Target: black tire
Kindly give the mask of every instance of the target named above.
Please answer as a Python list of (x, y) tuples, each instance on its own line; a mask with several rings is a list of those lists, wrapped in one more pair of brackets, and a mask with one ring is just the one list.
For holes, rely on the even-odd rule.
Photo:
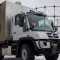
[(31, 47), (25, 44), (23, 45), (22, 45), (21, 49), (20, 56), (22, 60), (34, 60), (34, 55), (31, 48), (29, 48)]
[(49, 56), (45, 55), (46, 60), (57, 60), (59, 55), (60, 54), (57, 54)]
[(0, 56), (0, 60), (3, 60), (4, 56)]

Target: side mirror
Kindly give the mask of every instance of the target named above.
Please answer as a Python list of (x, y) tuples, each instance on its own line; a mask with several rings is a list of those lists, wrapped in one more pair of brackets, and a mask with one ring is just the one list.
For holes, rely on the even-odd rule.
[(55, 26), (53, 30), (54, 30), (55, 32), (59, 29)]
[(51, 26), (54, 27), (53, 21), (51, 21)]
[(56, 26), (55, 27), (53, 21), (51, 19), (50, 23), (51, 21), (51, 25), (55, 33), (58, 29)]

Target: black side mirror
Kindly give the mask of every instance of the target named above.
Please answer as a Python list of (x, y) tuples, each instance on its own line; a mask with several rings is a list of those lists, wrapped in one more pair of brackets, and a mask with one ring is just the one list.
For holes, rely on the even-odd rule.
[(53, 21), (51, 19), (50, 23), (51, 21), (51, 25), (55, 33), (58, 29), (56, 26), (55, 27)]
[(59, 29), (55, 26), (54, 29), (55, 32)]
[(51, 26), (54, 27), (53, 21), (51, 21)]

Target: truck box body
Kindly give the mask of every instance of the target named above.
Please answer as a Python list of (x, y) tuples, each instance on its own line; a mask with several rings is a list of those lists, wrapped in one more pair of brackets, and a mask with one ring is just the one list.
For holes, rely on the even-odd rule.
[(11, 17), (12, 19), (15, 15), (20, 13), (21, 15), (21, 12), (25, 12), (23, 13), (30, 11), (28, 10), (32, 10), (32, 8), (29, 8), (15, 3), (11, 3), (11, 2), (6, 1), (4, 2), (0, 5), (0, 43), (2, 43), (6, 40), (10, 40), (10, 32), (11, 34), (10, 30), (12, 29), (10, 27), (10, 23)]
[(0, 42), (1, 44), (3, 40), (4, 42), (5, 36), (5, 3), (2, 3), (0, 6)]

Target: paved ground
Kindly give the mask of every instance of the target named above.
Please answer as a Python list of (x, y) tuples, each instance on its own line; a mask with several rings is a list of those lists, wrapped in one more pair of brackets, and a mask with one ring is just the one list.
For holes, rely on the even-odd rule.
[[(12, 56), (10, 57), (6, 56), (3, 60), (20, 60), (22, 59), (17, 59), (13, 56), (12, 58)], [(38, 56), (40, 57), (35, 57), (35, 60), (46, 60), (44, 56)], [(60, 60), (60, 54), (58, 59), (59, 60)]]
[[(22, 59), (17, 59), (13, 56), (4, 56), (6, 57), (2, 60), (20, 60)], [(43, 56), (38, 56), (40, 57), (35, 56), (35, 60), (45, 60), (45, 57)]]

